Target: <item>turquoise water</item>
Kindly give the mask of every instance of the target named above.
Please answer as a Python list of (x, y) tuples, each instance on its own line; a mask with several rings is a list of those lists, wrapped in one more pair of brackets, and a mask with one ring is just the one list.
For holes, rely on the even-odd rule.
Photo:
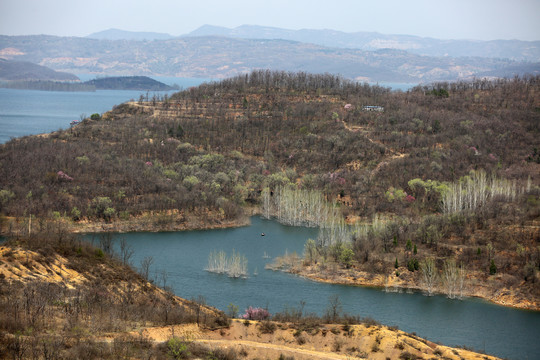
[[(432, 341), (454, 346), (463, 345), (492, 354), (513, 359), (537, 359), (540, 352), (540, 312), (523, 311), (495, 305), (478, 299), (450, 300), (443, 296), (426, 297), (419, 293), (386, 293), (380, 289), (337, 285), (314, 282), (298, 276), (264, 269), (265, 264), (272, 260), (263, 258), (265, 252), (272, 258), (283, 254), (287, 251), (301, 254), (306, 240), (318, 236), (315, 229), (284, 226), (276, 222), (253, 217), (251, 226), (239, 228), (201, 231), (118, 234), (116, 239), (124, 238), (134, 249), (133, 264), (138, 267), (145, 256), (152, 256), (155, 262), (151, 267), (151, 276), (158, 284), (163, 285), (163, 273), (166, 279), (165, 285), (170, 286), (177, 295), (190, 299), (203, 295), (208, 304), (225, 311), (229, 302), (237, 305), (242, 311), (249, 306), (267, 307), (271, 313), (281, 311), (286, 307), (298, 307), (300, 301), (305, 301), (305, 311), (323, 315), (331, 296), (338, 295), (345, 312), (363, 317), (370, 317), (387, 325), (396, 325), (404, 331), (413, 332)], [(205, 271), (209, 254), (215, 250), (223, 250), (231, 255), (233, 249), (247, 257), (250, 276), (246, 279), (235, 279)], [(256, 269), (259, 275), (254, 275)]]

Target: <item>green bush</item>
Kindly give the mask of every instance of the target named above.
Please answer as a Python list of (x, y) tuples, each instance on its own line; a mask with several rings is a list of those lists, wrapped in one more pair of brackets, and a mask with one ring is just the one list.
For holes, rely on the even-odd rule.
[(497, 270), (497, 268), (495, 264), (493, 259), (492, 259), (490, 264), (489, 271), (490, 275), (492, 275), (496, 274)]
[(172, 337), (167, 343), (168, 355), (172, 357), (174, 359), (182, 359), (189, 358), (190, 354), (188, 350), (187, 345), (179, 339), (175, 337)]
[(89, 213), (93, 214), (98, 218), (102, 218), (108, 221), (112, 217), (116, 214), (116, 210), (112, 206), (112, 200), (108, 197), (98, 196), (92, 200), (92, 202), (89, 208)]
[(354, 254), (353, 250), (348, 247), (343, 247), (339, 255), (339, 259), (340, 263), (349, 268), (351, 267), (353, 258), (354, 258)]
[(409, 271), (414, 272), (415, 270), (419, 270), (419, 263), (417, 259), (415, 258), (411, 259), (410, 259), (407, 264), (407, 267)]
[(81, 213), (79, 209), (77, 207), (73, 207), (71, 211), (71, 217), (73, 221), (79, 221), (81, 217)]
[(412, 244), (410, 239), (408, 239), (406, 243), (406, 248), (407, 250), (411, 250), (412, 248)]

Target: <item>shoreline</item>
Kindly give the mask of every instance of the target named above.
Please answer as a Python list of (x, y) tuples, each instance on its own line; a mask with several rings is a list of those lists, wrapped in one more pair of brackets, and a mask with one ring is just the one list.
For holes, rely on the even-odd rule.
[(70, 226), (70, 231), (77, 234), (86, 233), (101, 233), (112, 232), (119, 233), (142, 232), (164, 232), (185, 231), (208, 230), (230, 228), (241, 227), (250, 225), (249, 217), (235, 220), (219, 221), (204, 225), (199, 222), (195, 223), (177, 223), (164, 226), (157, 226), (153, 224), (142, 224), (130, 221), (116, 221), (111, 223), (99, 222), (89, 222), (76, 226)]
[(236, 219), (225, 219), (222, 214), (213, 212), (191, 213), (186, 214), (174, 212), (152, 213), (146, 213), (140, 216), (124, 220), (118, 219), (112, 222), (82, 221), (75, 223), (72, 222), (67, 225), (70, 232), (77, 233), (92, 233), (115, 232), (121, 233), (138, 232), (160, 232), (183, 231), (208, 230), (242, 227), (251, 225), (250, 217), (260, 213), (258, 209), (254, 208), (244, 208), (244, 214)]
[[(317, 272), (312, 268), (307, 268), (302, 265), (287, 269), (272, 269), (274, 270), (287, 272), (304, 278), (312, 281), (333, 284), (352, 286), (377, 288), (383, 290), (388, 289), (387, 292), (412, 291), (427, 293), (427, 289), (419, 284), (409, 281), (401, 279), (393, 275), (374, 274), (356, 270), (349, 271), (349, 274), (330, 274), (326, 271), (321, 271)], [(524, 298), (517, 298), (518, 296), (513, 289), (504, 288), (494, 291), (487, 286), (481, 286), (475, 283), (483, 281), (476, 276), (467, 277), (472, 283), (473, 292), (468, 289), (464, 290), (461, 297), (456, 297), (455, 300), (459, 300), (462, 298), (477, 298), (498, 305), (526, 311), (540, 311), (540, 302)], [(431, 295), (446, 295), (441, 289), (435, 289)], [(349, 276), (353, 273), (353, 277)]]
[[(135, 218), (124, 220), (117, 219), (112, 222), (81, 221), (76, 223), (65, 220), (59, 220), (66, 227), (68, 231), (75, 234), (96, 233), (163, 232), (209, 230), (249, 226), (251, 216), (260, 214), (260, 210), (255, 207), (244, 208), (244, 215), (237, 219), (227, 220), (220, 214), (207, 212), (196, 214), (147, 213)], [(427, 292), (425, 287), (419, 284), (414, 273), (410, 273), (405, 267), (399, 267), (400, 276), (395, 276), (394, 271), (389, 275), (371, 273), (356, 269), (345, 269), (337, 267), (329, 269), (322, 269), (320, 265), (304, 266), (301, 262), (287, 266), (279, 266), (269, 267), (273, 270), (287, 272), (312, 281), (350, 286), (371, 287), (381, 289), (393, 289), (390, 291), (418, 291)], [(540, 311), (540, 301), (536, 299), (530, 299), (512, 289), (501, 287), (495, 290), (488, 285), (502, 280), (504, 273), (488, 277), (475, 271), (467, 276), (469, 284), (468, 289), (463, 291), (462, 297), (475, 297), (497, 305), (523, 310)], [(432, 295), (445, 295), (444, 291), (435, 288)], [(165, 222), (158, 222), (155, 217), (166, 216)], [(18, 220), (13, 218), (6, 218), (9, 221)]]

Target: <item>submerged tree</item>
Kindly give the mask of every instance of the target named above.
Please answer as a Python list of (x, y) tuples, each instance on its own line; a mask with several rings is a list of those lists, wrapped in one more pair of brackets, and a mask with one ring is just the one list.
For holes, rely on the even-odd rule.
[(204, 269), (207, 271), (216, 273), (221, 274), (226, 274), (230, 277), (236, 278), (241, 277), (245, 278), (248, 276), (248, 272), (247, 268), (248, 262), (246, 257), (238, 253), (233, 250), (231, 257), (228, 257), (225, 251), (221, 250), (222, 251), (214, 251), (209, 254), (208, 263), (207, 267)]
[(236, 278), (240, 277), (244, 277), (244, 278), (248, 276), (247, 269), (247, 262), (248, 264), (247, 258), (243, 255), (236, 253), (233, 249), (233, 252), (229, 261), (229, 267), (227, 272), (228, 276)]

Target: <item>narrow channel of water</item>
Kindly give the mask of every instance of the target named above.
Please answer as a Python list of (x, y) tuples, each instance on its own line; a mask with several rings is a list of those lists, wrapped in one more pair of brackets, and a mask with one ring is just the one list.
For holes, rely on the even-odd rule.
[[(170, 286), (177, 295), (188, 299), (203, 296), (208, 304), (225, 311), (229, 302), (237, 305), (242, 311), (249, 306), (267, 307), (271, 313), (281, 311), (286, 307), (297, 307), (301, 301), (305, 301), (305, 311), (323, 314), (331, 296), (338, 295), (345, 312), (363, 317), (370, 317), (386, 325), (396, 325), (404, 331), (413, 332), (432, 341), (452, 346), (462, 345), (502, 357), (513, 359), (538, 359), (540, 355), (540, 312), (523, 311), (496, 305), (478, 299), (450, 300), (443, 296), (426, 297), (418, 293), (385, 293), (380, 289), (327, 284), (315, 282), (293, 275), (264, 269), (265, 264), (272, 260), (263, 257), (266, 252), (272, 258), (283, 254), (287, 251), (301, 254), (306, 240), (317, 236), (317, 229), (284, 226), (276, 222), (253, 217), (251, 227), (200, 231), (119, 234), (116, 239), (125, 238), (134, 249), (133, 264), (137, 267), (145, 256), (153, 256), (154, 262), (150, 271), (158, 284)], [(234, 250), (248, 257), (250, 277), (246, 279), (235, 279), (205, 271), (209, 254), (214, 250), (223, 250), (230, 254)]]

